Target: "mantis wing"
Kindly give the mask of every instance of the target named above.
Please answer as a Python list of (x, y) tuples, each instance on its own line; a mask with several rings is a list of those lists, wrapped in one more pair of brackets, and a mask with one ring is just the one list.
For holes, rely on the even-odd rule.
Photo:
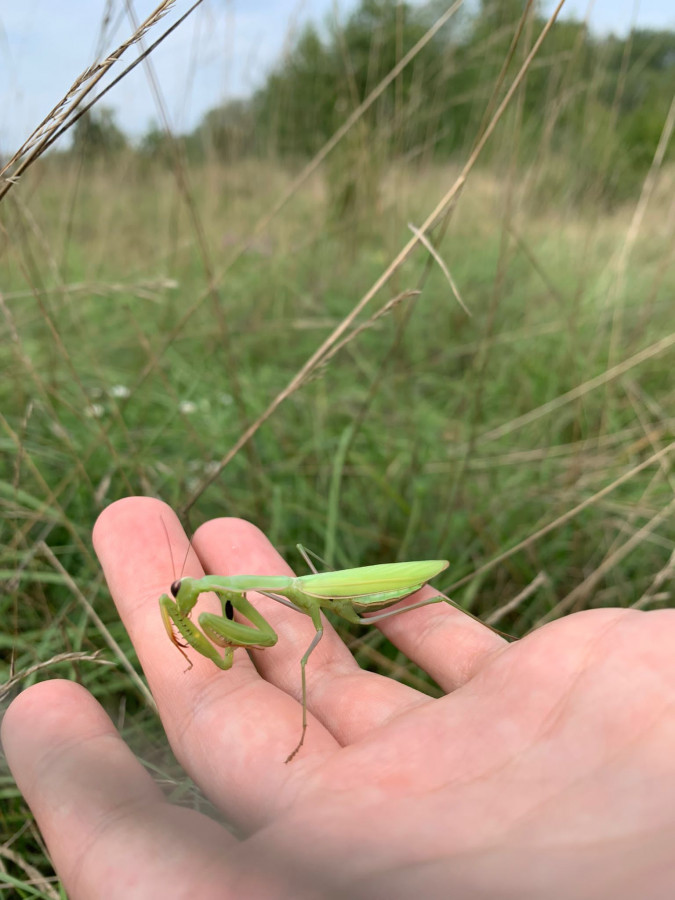
[(447, 560), (428, 560), (376, 565), (304, 576), (300, 579), (303, 592), (319, 599), (338, 599), (380, 594), (391, 594), (392, 600), (397, 593), (402, 597), (419, 589), (427, 582), (449, 566)]

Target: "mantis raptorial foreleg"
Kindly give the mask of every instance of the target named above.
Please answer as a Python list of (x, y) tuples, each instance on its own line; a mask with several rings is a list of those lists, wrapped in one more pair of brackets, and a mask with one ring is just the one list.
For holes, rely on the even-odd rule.
[[(234, 650), (238, 647), (261, 648), (274, 646), (278, 639), (276, 633), (264, 618), (247, 599), (244, 593), (212, 586), (208, 588), (200, 587), (199, 580), (182, 579), (183, 591), (177, 588), (174, 601), (169, 595), (162, 595), (159, 602), (165, 628), (171, 640), (188, 662), (190, 669), (192, 664), (173, 631), (173, 625), (189, 645), (211, 660), (220, 668), (226, 670), (232, 667)], [(223, 611), (222, 616), (205, 612), (199, 615), (198, 620), (201, 630), (191, 621), (190, 614), (199, 597), (205, 590), (213, 590), (220, 598)], [(233, 620), (235, 609), (252, 624), (248, 625)], [(173, 583), (173, 589), (182, 582)], [(221, 656), (217, 648), (223, 651)]]

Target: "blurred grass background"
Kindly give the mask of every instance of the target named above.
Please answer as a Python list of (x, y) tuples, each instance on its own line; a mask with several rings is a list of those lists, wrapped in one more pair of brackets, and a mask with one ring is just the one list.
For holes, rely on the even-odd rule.
[[(101, 577), (89, 540), (93, 523), (103, 506), (129, 493), (155, 494), (184, 512), (189, 528), (216, 515), (238, 515), (256, 522), (300, 572), (295, 544), (301, 541), (337, 568), (413, 558), (448, 558), (452, 564), (443, 587), (465, 608), (518, 636), (547, 618), (589, 607), (669, 604), (675, 556), (672, 476), (675, 186), (675, 32), (635, 31), (624, 38), (594, 36), (582, 23), (556, 22), (531, 63), (525, 61), (548, 20), (533, 3), (485, 1), (450, 15), (448, 5), (365, 0), (343, 21), (304, 29), (255, 96), (210, 110), (192, 133), (178, 136), (154, 125), (140, 141), (130, 141), (105, 105), (97, 104), (74, 123), (70, 136), (33, 160), (18, 182), (0, 182), (0, 427), (2, 672), (6, 696), (41, 677), (72, 677), (92, 690), (145, 761), (183, 802), (204, 803), (160, 746), (161, 729), (140, 685), (120, 663), (109, 639), (139, 668)], [(60, 896), (35, 827), (6, 770), (2, 775), (0, 882), (19, 896)], [(385, 272), (388, 280), (345, 333), (352, 338), (317, 365), (244, 443), (239, 440)], [(361, 663), (435, 691), (374, 629), (349, 636)], [(394, 260), (447, 192), (452, 195), (424, 239), (398, 265)], [(524, 64), (524, 73), (498, 121), (493, 117)], [(487, 127), (494, 129), (474, 164), (465, 168)], [(30, 155), (26, 150), (4, 169), (10, 179)], [(223, 468), (222, 459), (238, 441), (244, 445)]]

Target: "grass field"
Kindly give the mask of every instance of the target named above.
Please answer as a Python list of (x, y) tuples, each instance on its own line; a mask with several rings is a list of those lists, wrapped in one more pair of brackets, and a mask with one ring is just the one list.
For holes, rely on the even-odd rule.
[[(546, 198), (546, 178), (532, 168), (509, 166), (507, 154), (473, 170), (436, 246), (471, 316), (461, 308), (438, 261), (419, 245), (357, 319), (361, 323), (394, 297), (399, 300), (321, 366), (277, 408), (197, 499), (189, 517), (190, 528), (215, 515), (236, 515), (257, 522), (292, 565), (303, 571), (294, 547), (300, 541), (338, 568), (405, 559), (448, 557), (452, 564), (442, 587), (469, 611), (484, 618), (524, 595), (498, 622), (516, 636), (548, 618), (588, 607), (670, 604), (674, 556), (672, 448), (673, 406), (675, 173), (667, 170), (619, 207)], [(111, 634), (134, 665), (138, 663), (102, 580), (89, 538), (96, 516), (107, 503), (131, 493), (156, 495), (180, 509), (218, 468), (218, 462), (374, 284), (457, 177), (460, 166), (402, 163), (382, 167), (365, 203), (335, 216), (335, 169), (317, 170), (263, 229), (259, 224), (293, 183), (297, 170), (276, 160), (201, 165), (188, 170), (198, 229), (170, 168), (147, 166), (130, 154), (109, 165), (83, 166), (73, 157), (47, 157), (35, 165), (0, 207), (1, 358), (0, 410), (2, 533), (2, 681), (24, 674), (7, 694), (52, 675), (77, 679), (96, 695), (137, 751), (182, 801), (204, 804), (157, 741), (162, 728), (105, 640)], [(49, 872), (38, 835), (7, 772), (2, 771), (2, 840), (20, 837), (3, 859), (6, 877), (26, 884)], [(354, 641), (361, 664), (425, 685), (424, 677), (373, 632)], [(53, 661), (58, 654), (98, 652), (97, 660)], [(56, 896), (48, 879), (38, 896)], [(547, 158), (548, 173), (563, 162)]]

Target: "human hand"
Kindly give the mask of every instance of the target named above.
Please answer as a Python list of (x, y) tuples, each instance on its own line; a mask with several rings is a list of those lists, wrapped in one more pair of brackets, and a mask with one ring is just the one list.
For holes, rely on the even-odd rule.
[[(106, 508), (95, 526), (94, 541), (112, 593), (141, 660), (173, 750), (185, 769), (242, 835), (238, 837), (199, 813), (168, 804), (93, 697), (73, 682), (51, 681), (34, 686), (15, 699), (3, 721), (3, 743), (14, 775), (37, 819), (70, 898), (318, 898), (545, 898), (671, 898), (674, 890), (673, 832), (675, 825), (675, 612), (606, 609), (574, 614), (508, 646), (487, 628), (444, 603), (381, 621), (381, 630), (450, 693), (436, 700), (384, 677), (361, 671), (339, 637), (328, 627), (307, 668), (309, 724), (304, 747), (289, 766), (282, 762), (300, 733), (299, 660), (314, 633), (310, 619), (256, 594), (252, 600), (279, 635), (277, 646), (251, 655), (237, 650), (233, 669), (225, 673), (188, 648), (194, 666), (189, 672), (162, 627), (157, 600), (174, 578), (164, 525), (176, 560), (182, 560), (188, 542), (175, 516), (157, 500), (133, 497)], [(234, 518), (208, 521), (194, 536), (193, 546), (206, 571), (219, 574), (284, 574), (290, 571), (257, 528)], [(191, 555), (184, 574), (202, 575)], [(198, 609), (221, 609), (204, 597)]]

